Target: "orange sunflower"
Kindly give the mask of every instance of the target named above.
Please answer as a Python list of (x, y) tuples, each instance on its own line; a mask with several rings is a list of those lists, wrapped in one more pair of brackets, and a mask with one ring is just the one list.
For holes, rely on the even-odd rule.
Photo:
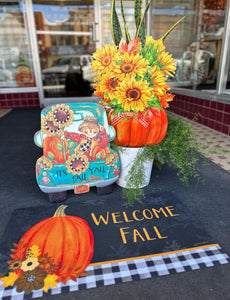
[(111, 99), (111, 100), (116, 97), (117, 87), (119, 86), (120, 82), (120, 80), (112, 75), (113, 74), (108, 74), (103, 75), (100, 80), (100, 90), (103, 94), (107, 94), (107, 97)]
[(152, 90), (147, 81), (143, 81), (141, 78), (138, 82), (133, 77), (132, 79), (124, 80), (120, 85), (117, 90), (117, 103), (120, 104), (125, 111), (144, 111), (148, 104), (146, 103), (151, 100), (152, 95), (151, 90)]
[(121, 58), (120, 53), (117, 47), (113, 45), (111, 46), (110, 44), (106, 44), (104, 48), (103, 46), (102, 49), (100, 49), (98, 48), (96, 52), (92, 55), (94, 59), (91, 64), (92, 64), (92, 68), (94, 72), (104, 72), (115, 71), (119, 72), (119, 66), (117, 63)]
[(162, 107), (165, 108), (169, 107), (169, 106), (168, 102), (172, 101), (175, 95), (170, 94), (172, 93), (167, 93), (165, 96), (161, 97), (158, 98)]
[(175, 74), (176, 67), (175, 62), (176, 62), (168, 52), (163, 51), (158, 54), (157, 60), (160, 62), (162, 70), (170, 76), (174, 77), (173, 76), (174, 72)]
[(147, 71), (148, 65), (148, 61), (145, 59), (140, 55), (138, 53), (134, 55), (132, 52), (131, 56), (128, 52), (125, 52), (123, 56), (123, 58), (121, 62), (119, 74), (119, 79), (123, 80), (125, 77), (132, 78), (130, 77), (135, 77), (136, 75), (143, 76), (143, 74)]
[(154, 83), (153, 89), (152, 87), (154, 93), (157, 97), (161, 97), (165, 95), (168, 90), (170, 89), (166, 82), (166, 78), (164, 73), (162, 70), (158, 70), (156, 64), (152, 69), (152, 75), (150, 76), (151, 82), (153, 85)]

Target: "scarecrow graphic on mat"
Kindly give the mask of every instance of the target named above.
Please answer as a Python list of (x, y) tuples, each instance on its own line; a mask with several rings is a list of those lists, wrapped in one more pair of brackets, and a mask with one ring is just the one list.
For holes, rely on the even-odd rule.
[(79, 125), (78, 130), (82, 133), (78, 133), (65, 131), (63, 138), (69, 139), (79, 144), (77, 146), (74, 150), (77, 153), (86, 155), (90, 161), (95, 161), (99, 159), (105, 159), (107, 155), (111, 153), (110, 149), (108, 146), (110, 141), (105, 129), (100, 123), (99, 125), (98, 118), (90, 116), (86, 116), (83, 122)]

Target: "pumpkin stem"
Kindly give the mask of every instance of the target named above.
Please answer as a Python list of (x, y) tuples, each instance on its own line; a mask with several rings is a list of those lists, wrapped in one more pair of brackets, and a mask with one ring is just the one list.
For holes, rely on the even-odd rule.
[(61, 217), (66, 216), (64, 212), (65, 208), (66, 210), (67, 205), (62, 205), (58, 207), (53, 217)]

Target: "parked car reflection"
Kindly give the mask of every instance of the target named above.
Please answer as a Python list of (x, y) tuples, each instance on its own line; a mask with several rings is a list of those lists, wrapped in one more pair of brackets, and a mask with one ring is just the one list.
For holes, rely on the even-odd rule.
[(92, 83), (96, 74), (92, 69), (91, 64), (90, 64), (93, 59), (90, 55), (76, 55), (72, 56), (63, 56), (54, 62), (52, 67), (45, 69), (44, 68), (42, 72), (43, 80), (43, 84), (46, 85), (65, 85), (67, 76), (69, 74), (78, 74), (82, 75), (83, 79), (88, 81)]

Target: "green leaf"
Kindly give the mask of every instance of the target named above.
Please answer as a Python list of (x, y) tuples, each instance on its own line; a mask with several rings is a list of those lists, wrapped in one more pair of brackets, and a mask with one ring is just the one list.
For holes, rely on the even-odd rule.
[(111, 18), (111, 32), (114, 43), (118, 47), (121, 40), (123, 37), (121, 28), (119, 20), (116, 12), (115, 5), (115, 0), (112, 0)]
[(183, 20), (184, 20), (185, 16), (183, 17), (178, 21), (165, 33), (161, 39), (163, 42), (165, 39), (177, 25)]
[(124, 12), (123, 5), (123, 0), (120, 0), (121, 10), (121, 14), (123, 19), (125, 31), (127, 45), (129, 43), (131, 39), (130, 37), (126, 23)]
[(142, 0), (135, 0), (134, 7), (134, 13), (136, 28), (138, 28), (141, 21), (142, 9)]
[(160, 100), (153, 98), (155, 99), (151, 99), (153, 100), (146, 102), (148, 103), (148, 107), (155, 107), (161, 109), (162, 109), (162, 107), (159, 101)]
[(139, 36), (140, 40), (141, 44), (142, 44), (142, 48), (146, 47), (145, 46), (146, 39), (145, 24), (145, 17), (148, 10), (150, 6), (151, 2), (149, 2), (146, 6), (144, 12), (144, 13), (138, 28), (137, 29), (136, 33), (135, 38), (138, 38)]
[(55, 155), (51, 152), (48, 152), (48, 155), (49, 159), (54, 160), (55, 159)]
[(69, 149), (73, 148), (74, 144), (75, 143), (71, 141), (71, 142), (68, 143), (68, 147)]
[(62, 145), (59, 143), (56, 144), (58, 151), (62, 151), (63, 149)]

